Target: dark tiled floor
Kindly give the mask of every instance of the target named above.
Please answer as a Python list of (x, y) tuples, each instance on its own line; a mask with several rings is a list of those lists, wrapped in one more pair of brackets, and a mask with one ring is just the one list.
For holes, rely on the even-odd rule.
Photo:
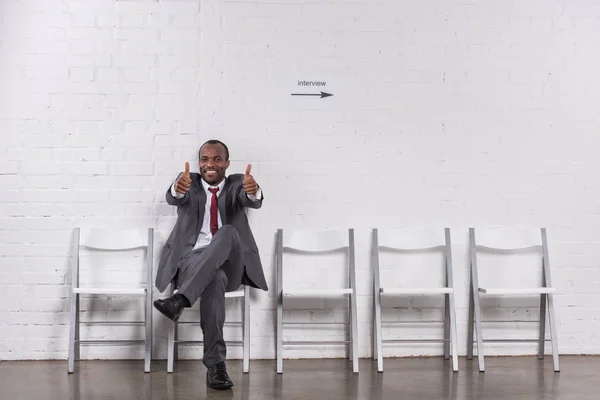
[(84, 361), (77, 363), (75, 373), (69, 376), (66, 371), (66, 361), (40, 361), (0, 362), (0, 399), (56, 400), (121, 399), (186, 399), (245, 399), (249, 400), (292, 399), (304, 400), (319, 399), (493, 399), (503, 400), (558, 399), (600, 400), (600, 357), (561, 356), (561, 373), (553, 372), (551, 356), (540, 362), (535, 356), (527, 357), (486, 357), (486, 373), (478, 373), (476, 361), (470, 362), (460, 357), (460, 372), (452, 373), (449, 363), (440, 358), (385, 359), (384, 373), (376, 373), (376, 365), (366, 358), (360, 362), (361, 373), (357, 375), (351, 373), (351, 364), (344, 360), (285, 360), (283, 375), (276, 375), (274, 361), (251, 361), (249, 374), (242, 374), (240, 361), (228, 361), (228, 368), (235, 385), (233, 390), (223, 392), (207, 389), (205, 383), (205, 367), (198, 361), (179, 361), (173, 374), (166, 374), (166, 361), (153, 361), (151, 373), (144, 374), (142, 361)]

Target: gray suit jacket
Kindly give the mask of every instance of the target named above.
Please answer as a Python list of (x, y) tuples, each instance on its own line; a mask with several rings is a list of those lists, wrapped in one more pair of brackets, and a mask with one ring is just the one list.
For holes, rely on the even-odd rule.
[[(163, 292), (175, 277), (178, 262), (193, 249), (202, 227), (207, 197), (201, 182), (201, 176), (197, 173), (190, 173), (192, 183), (190, 189), (182, 199), (177, 199), (172, 196), (169, 186), (166, 195), (167, 203), (177, 207), (178, 217), (176, 223), (161, 252), (155, 283), (159, 291)], [(254, 287), (264, 290), (268, 290), (262, 267), (259, 252), (247, 220), (246, 207), (258, 209), (262, 206), (262, 199), (256, 202), (249, 199), (242, 187), (244, 174), (233, 174), (225, 179), (223, 191), (218, 198), (218, 207), (223, 225), (232, 225), (237, 231), (243, 244), (245, 259), (245, 273), (252, 282), (243, 282)]]

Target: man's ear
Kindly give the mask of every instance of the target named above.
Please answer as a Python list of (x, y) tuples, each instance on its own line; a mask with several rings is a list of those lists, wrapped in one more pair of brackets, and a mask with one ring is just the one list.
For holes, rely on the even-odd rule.
[(230, 161), (228, 160), (226, 161), (226, 165), (225, 169), (228, 169), (230, 165)]

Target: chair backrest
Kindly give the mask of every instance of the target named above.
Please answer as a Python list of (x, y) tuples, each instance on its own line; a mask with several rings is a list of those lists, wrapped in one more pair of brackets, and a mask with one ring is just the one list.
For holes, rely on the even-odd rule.
[(506, 228), (470, 228), (470, 232), (472, 243), (479, 249), (507, 251), (514, 250), (524, 250), (528, 249), (541, 248), (542, 244), (542, 238), (541, 229), (521, 228), (516, 228), (512, 229)]
[[(387, 268), (380, 268), (380, 263), (386, 261), (379, 261), (385, 255), (380, 253), (382, 249), (391, 250), (395, 252), (416, 253), (412, 259), (409, 255), (403, 258), (401, 263), (395, 256), (392, 267), (388, 273), (392, 273), (388, 280), (383, 279), (389, 285), (397, 285), (389, 280), (394, 276), (398, 276), (398, 271), (392, 272), (398, 268), (400, 263), (404, 267), (402, 271), (403, 283), (397, 283), (401, 286), (419, 285), (424, 286), (433, 284), (436, 279), (442, 278), (449, 287), (453, 286), (450, 228), (377, 228), (373, 229), (372, 254), (375, 291), (380, 287), (381, 272)], [(439, 250), (443, 250), (444, 261), (441, 269), (430, 268), (430, 261), (426, 262), (426, 270), (422, 267), (425, 262), (423, 253), (430, 253), (434, 251), (439, 254)], [(443, 275), (434, 278), (436, 272)]]
[(409, 251), (414, 250), (430, 250), (445, 247), (446, 243), (445, 231), (441, 229), (423, 228), (422, 229), (416, 228), (377, 228), (373, 230), (377, 237), (379, 247), (392, 249)]
[(284, 249), (294, 250), (308, 252), (324, 252), (336, 250), (349, 247), (349, 236), (348, 232), (336, 230), (315, 231), (305, 230), (287, 230), (282, 237), (282, 244)]
[[(550, 285), (550, 276), (547, 241), (546, 228), (469, 228), (469, 244), (470, 261), (472, 269), (472, 277), (478, 285), (497, 287), (506, 285), (510, 287), (528, 287), (532, 285), (540, 285), (540, 279), (545, 280), (546, 284)], [(481, 252), (487, 266), (483, 282), (481, 282), (478, 272), (479, 266), (478, 253)], [(537, 264), (537, 268), (531, 268), (531, 264)], [(541, 275), (536, 269), (542, 267)], [(501, 259), (496, 257), (503, 255)]]
[(119, 251), (138, 249), (146, 249), (146, 285), (150, 291), (152, 287), (154, 228), (126, 229), (119, 230), (115, 229), (87, 228), (80, 228), (78, 227), (74, 230), (72, 272), (72, 281), (73, 287), (79, 287), (79, 281), (80, 251), (83, 248), (94, 250)]
[(147, 247), (149, 246), (149, 231), (146, 229), (133, 229), (115, 230), (92, 228), (81, 228), (79, 236), (79, 246), (103, 250), (126, 250)]
[[(355, 256), (354, 229), (342, 230), (288, 230), (278, 229), (277, 234), (277, 245), (276, 254), (278, 287), (283, 288), (283, 254), (284, 250), (296, 253), (307, 253), (311, 254), (328, 253), (344, 250), (346, 250), (348, 259), (348, 281), (349, 287), (355, 287)], [(315, 276), (315, 280), (319, 279)]]

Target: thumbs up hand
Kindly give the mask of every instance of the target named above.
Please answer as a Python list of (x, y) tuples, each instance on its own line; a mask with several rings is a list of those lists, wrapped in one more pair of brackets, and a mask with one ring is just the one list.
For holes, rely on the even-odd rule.
[(189, 163), (190, 162), (186, 162), (185, 165), (185, 169), (183, 173), (179, 178), (176, 183), (176, 187), (175, 188), (176, 192), (182, 194), (186, 194), (189, 190), (191, 186), (190, 168)]
[(246, 193), (250, 195), (253, 195), (257, 193), (259, 187), (258, 185), (251, 174), (251, 166), (252, 165), (248, 164), (245, 174), (243, 182), (243, 188)]

